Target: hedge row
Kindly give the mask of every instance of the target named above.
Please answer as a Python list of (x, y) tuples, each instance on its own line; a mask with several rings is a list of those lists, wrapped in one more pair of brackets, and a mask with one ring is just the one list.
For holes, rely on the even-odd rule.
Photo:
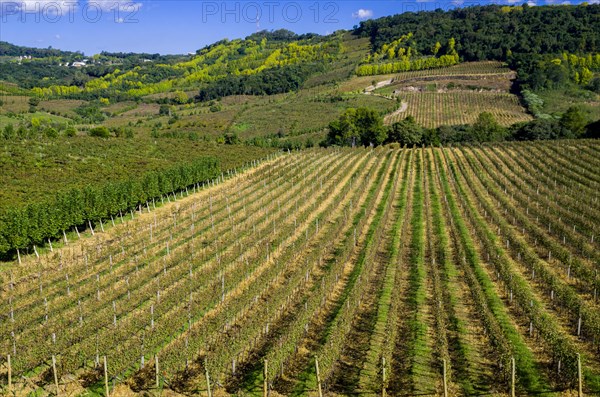
[(178, 165), (164, 170), (149, 172), (140, 177), (133, 177), (128, 180), (107, 183), (100, 186), (89, 185), (58, 193), (54, 199), (21, 207), (10, 208), (0, 212), (0, 257), (10, 257), (19, 249), (43, 244), (50, 239), (60, 238), (64, 232), (77, 226), (96, 223), (103, 219), (108, 219), (121, 213), (131, 210), (156, 198), (217, 177), (221, 173), (217, 158), (205, 157), (183, 165)]

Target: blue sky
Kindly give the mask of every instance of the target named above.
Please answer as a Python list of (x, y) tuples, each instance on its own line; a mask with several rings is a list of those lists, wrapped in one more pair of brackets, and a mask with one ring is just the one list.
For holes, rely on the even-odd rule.
[[(224, 38), (232, 39), (246, 36), (260, 29), (274, 29), (285, 28), (298, 33), (314, 32), (321, 34), (328, 34), (339, 29), (349, 29), (363, 20), (410, 11), (446, 9), (461, 5), (483, 4), (490, 1), (475, 2), (467, 0), (442, 1), (432, 0), (399, 1), (395, 0), (367, 1), (294, 1), (280, 0), (248, 1), (152, 0), (0, 0), (0, 40), (20, 45), (45, 48), (50, 46), (65, 50), (82, 51), (88, 56), (102, 51), (143, 52), (169, 54), (193, 52), (206, 45)], [(524, 2), (519, 0), (500, 0), (499, 3), (510, 4)], [(539, 5), (544, 4), (544, 0), (537, 0)], [(545, 0), (559, 3), (563, 0)]]

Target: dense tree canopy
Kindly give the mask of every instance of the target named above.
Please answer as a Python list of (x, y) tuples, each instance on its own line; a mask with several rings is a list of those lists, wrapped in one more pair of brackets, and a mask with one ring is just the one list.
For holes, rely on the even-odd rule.
[(488, 59), (507, 60), (510, 56), (520, 54), (556, 54), (565, 51), (573, 53), (592, 53), (600, 51), (600, 5), (563, 6), (559, 7), (530, 7), (526, 4), (516, 7), (505, 7), (497, 5), (477, 6), (444, 11), (439, 9), (433, 12), (408, 12), (398, 15), (373, 20), (363, 21), (356, 30), (357, 34), (370, 38), (375, 50), (379, 49), (402, 36), (412, 33), (419, 53), (433, 53), (437, 43), (446, 43), (450, 38), (454, 38), (457, 52), (466, 61), (484, 60)]
[(328, 132), (327, 143), (331, 145), (353, 146), (358, 145), (362, 145), (366, 146), (373, 145), (375, 146), (383, 144), (386, 140), (388, 135), (388, 131), (383, 125), (383, 119), (377, 111), (367, 108), (357, 108), (359, 109), (349, 108), (337, 119), (330, 123)]
[(471, 125), (443, 125), (432, 129), (425, 128), (417, 124), (411, 115), (406, 118), (387, 127), (383, 126), (381, 117), (376, 111), (367, 108), (349, 109), (338, 118), (329, 124), (328, 135), (323, 145), (339, 145), (344, 146), (397, 143), (403, 146), (411, 147), (417, 145), (445, 145), (452, 144), (493, 142), (509, 140), (520, 140), (518, 141), (580, 138), (595, 138), (600, 136), (600, 121), (589, 123), (581, 109), (577, 107), (571, 107), (559, 118), (538, 118), (528, 122), (517, 123), (507, 128), (500, 125), (489, 112), (484, 112), (479, 115), (477, 120)]
[(288, 92), (298, 90), (311, 75), (323, 70), (323, 66), (318, 64), (300, 64), (265, 70), (258, 74), (237, 76), (231, 75), (213, 83), (202, 89), (196, 99), (200, 101), (206, 101), (232, 95), (270, 95)]

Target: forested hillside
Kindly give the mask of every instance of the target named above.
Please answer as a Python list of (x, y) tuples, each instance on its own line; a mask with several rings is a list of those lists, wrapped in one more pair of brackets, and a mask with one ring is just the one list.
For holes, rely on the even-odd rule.
[(492, 59), (507, 61), (513, 55), (526, 54), (530, 56), (567, 52), (578, 53), (598, 52), (600, 44), (600, 5), (560, 6), (531, 7), (524, 3), (522, 6), (503, 6), (495, 5), (460, 8), (448, 11), (437, 10), (433, 12), (408, 13), (361, 22), (355, 33), (369, 37), (375, 50), (379, 50), (386, 44), (404, 35), (412, 34), (418, 50), (423, 53), (432, 53), (437, 43), (445, 43), (451, 38), (456, 39), (456, 49), (463, 60), (468, 61), (488, 60)]

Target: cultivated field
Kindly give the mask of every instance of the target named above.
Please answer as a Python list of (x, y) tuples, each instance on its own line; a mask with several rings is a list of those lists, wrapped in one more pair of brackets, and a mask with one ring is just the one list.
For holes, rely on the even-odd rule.
[(5, 395), (90, 395), (150, 393), (197, 395), (234, 393), (262, 395), (264, 388), (283, 395), (353, 394), (434, 395), (507, 394), (513, 384), (517, 394), (571, 393), (578, 388), (578, 362), (584, 393), (600, 393), (599, 229), (600, 144), (592, 141), (563, 141), (548, 143), (518, 143), (445, 149), (316, 149), (278, 156), (203, 187), (197, 186), (163, 199), (165, 207), (122, 215), (131, 220), (100, 230), (60, 248), (24, 258), (22, 264), (4, 264), (0, 276), (0, 383)]
[[(469, 62), (445, 68), (406, 72), (394, 75), (378, 76), (368, 78), (362, 77), (353, 79), (354, 84), (363, 83), (368, 94), (391, 99), (400, 99), (403, 104), (395, 111), (385, 117), (385, 124), (390, 124), (402, 120), (408, 116), (413, 116), (419, 125), (430, 128), (446, 125), (473, 124), (481, 112), (491, 112), (501, 125), (505, 126), (532, 119), (520, 103), (518, 97), (510, 92), (515, 73), (499, 62), (486, 61), (484, 62)], [(371, 84), (377, 82), (377, 89)]]
[(476, 121), (481, 112), (490, 112), (499, 124), (505, 126), (524, 121), (529, 121), (533, 118), (526, 113), (516, 96), (508, 93), (465, 91), (450, 91), (446, 92), (404, 92), (397, 94), (406, 105), (406, 111), (394, 113), (385, 119), (387, 125), (399, 121), (410, 115), (414, 117), (418, 125), (430, 128), (446, 125), (471, 124)]

